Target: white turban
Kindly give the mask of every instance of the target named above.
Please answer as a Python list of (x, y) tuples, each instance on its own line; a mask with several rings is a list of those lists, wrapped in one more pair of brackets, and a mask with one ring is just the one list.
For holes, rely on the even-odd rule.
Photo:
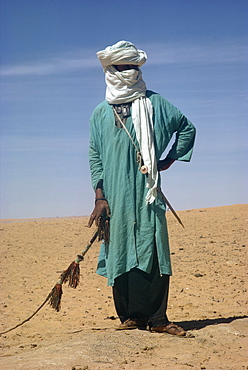
[(136, 48), (135, 45), (128, 41), (120, 41), (115, 44), (111, 46), (106, 47), (104, 50), (97, 52), (97, 56), (104, 69), (110, 65), (116, 65), (129, 64), (136, 65), (140, 67), (146, 62), (147, 56), (145, 52)]
[(113, 65), (129, 64), (134, 65), (141, 66), (146, 62), (147, 56), (145, 52), (137, 49), (131, 42), (125, 41), (120, 41), (112, 46), (108, 46), (105, 50), (96, 53), (104, 69), (107, 87), (106, 92), (106, 99), (109, 104), (120, 104), (132, 102), (132, 118), (137, 138), (144, 163), (148, 169), (147, 184), (148, 191), (146, 197), (146, 204), (153, 203), (157, 195), (158, 174), (154, 143), (153, 112), (153, 108), (151, 102), (146, 96), (146, 85), (142, 78), (141, 70), (130, 69), (119, 72)]

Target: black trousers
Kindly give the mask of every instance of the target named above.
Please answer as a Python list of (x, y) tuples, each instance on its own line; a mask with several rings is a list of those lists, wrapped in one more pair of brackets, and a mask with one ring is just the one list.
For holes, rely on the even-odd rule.
[(167, 324), (169, 322), (166, 314), (169, 288), (169, 275), (160, 275), (158, 266), (157, 255), (154, 256), (153, 266), (150, 274), (135, 268), (115, 279), (115, 282), (113, 288), (113, 295), (116, 311), (122, 323), (128, 319), (137, 319), (145, 325), (147, 324), (153, 327)]

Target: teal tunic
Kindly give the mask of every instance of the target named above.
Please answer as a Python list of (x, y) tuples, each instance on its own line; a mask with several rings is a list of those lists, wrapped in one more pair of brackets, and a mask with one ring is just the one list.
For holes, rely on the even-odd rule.
[[(99, 181), (103, 179), (103, 191), (111, 209), (110, 230), (110, 242), (101, 245), (98, 264), (97, 273), (108, 278), (108, 285), (114, 286), (114, 279), (135, 267), (150, 274), (153, 260), (154, 246), (156, 246), (160, 273), (171, 275), (171, 266), (167, 227), (165, 215), (166, 207), (159, 193), (153, 204), (146, 205), (145, 198), (148, 190), (146, 186), (147, 177), (139, 171), (136, 159), (136, 151), (130, 139), (124, 129), (116, 126), (112, 107), (105, 101), (96, 107), (91, 117), (90, 124), (90, 141), (89, 156), (92, 184), (95, 190)], [(151, 100), (153, 107), (154, 137), (157, 162), (165, 150), (172, 136), (176, 132), (175, 141), (168, 155), (175, 160), (190, 161), (195, 137), (195, 128), (192, 124), (179, 110), (158, 94), (147, 90), (147, 97)], [(126, 121), (126, 126), (137, 146), (138, 144), (131, 116)]]

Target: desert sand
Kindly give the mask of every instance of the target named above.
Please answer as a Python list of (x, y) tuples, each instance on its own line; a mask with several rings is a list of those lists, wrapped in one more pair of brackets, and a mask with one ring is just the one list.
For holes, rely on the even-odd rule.
[[(178, 212), (185, 226), (184, 230), (169, 211), (167, 214), (173, 270), (170, 288), (168, 315), (170, 320), (187, 329), (187, 337), (177, 337), (166, 334), (151, 333), (145, 330), (116, 331), (119, 322), (113, 304), (111, 287), (106, 286), (106, 279), (95, 273), (100, 242), (95, 242), (80, 265), (81, 269), (80, 285), (75, 290), (64, 285), (61, 312), (56, 312), (47, 304), (31, 319), (17, 329), (1, 335), (2, 348), (0, 366), (4, 370), (30, 370), (47, 369), (51, 370), (140, 369), (205, 369), (209, 370), (224, 369), (248, 369), (248, 341), (247, 244), (248, 204), (183, 211)], [(60, 275), (84, 248), (94, 232), (94, 228), (87, 229), (88, 217), (65, 218), (30, 220), (2, 220), (0, 227), (1, 243), (1, 323), (0, 332), (5, 331), (26, 319), (41, 305), (57, 281)]]

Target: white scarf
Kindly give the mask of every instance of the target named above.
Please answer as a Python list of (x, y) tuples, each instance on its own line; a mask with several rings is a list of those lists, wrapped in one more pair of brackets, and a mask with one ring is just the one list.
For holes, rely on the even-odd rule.
[(108, 66), (105, 70), (105, 78), (107, 86), (106, 93), (106, 99), (109, 104), (121, 104), (129, 102), (132, 102), (132, 118), (137, 138), (144, 163), (144, 164), (148, 169), (147, 188), (149, 188), (146, 198), (146, 203), (152, 204), (157, 195), (157, 188), (158, 178), (157, 163), (155, 155), (154, 140), (153, 117), (153, 109), (151, 101), (146, 96), (146, 85), (142, 78), (142, 74), (141, 70), (136, 70), (132, 69), (121, 72), (117, 71), (114, 66)]

